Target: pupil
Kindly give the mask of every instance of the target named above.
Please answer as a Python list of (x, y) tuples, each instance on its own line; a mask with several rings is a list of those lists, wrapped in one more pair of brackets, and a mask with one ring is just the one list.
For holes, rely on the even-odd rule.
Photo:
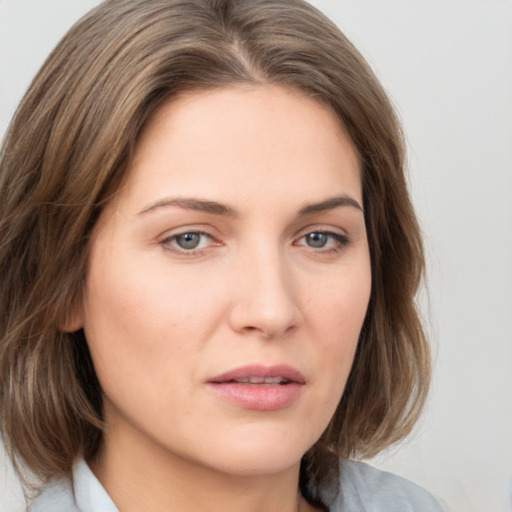
[(200, 239), (200, 235), (197, 233), (186, 233), (177, 237), (176, 241), (179, 246), (184, 249), (192, 249), (196, 248), (199, 244)]
[(327, 235), (323, 233), (310, 233), (307, 237), (307, 242), (309, 246), (316, 248), (320, 248), (325, 246), (327, 242)]

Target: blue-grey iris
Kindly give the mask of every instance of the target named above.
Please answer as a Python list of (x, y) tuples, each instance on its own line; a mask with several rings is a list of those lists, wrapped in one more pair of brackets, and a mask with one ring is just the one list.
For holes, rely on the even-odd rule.
[(195, 249), (199, 245), (201, 237), (201, 233), (186, 233), (176, 237), (176, 242), (179, 247), (183, 249)]
[(321, 248), (325, 246), (327, 242), (328, 238), (328, 235), (324, 233), (319, 232), (315, 232), (307, 235), (306, 238), (307, 243), (310, 247), (317, 248)]

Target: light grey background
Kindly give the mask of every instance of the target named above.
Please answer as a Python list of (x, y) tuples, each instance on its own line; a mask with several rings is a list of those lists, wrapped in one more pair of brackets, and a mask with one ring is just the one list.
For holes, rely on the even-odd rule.
[[(429, 273), (429, 300), (422, 298), (423, 311), (428, 322), (435, 355), (435, 372), (431, 398), (423, 421), (412, 438), (374, 460), (375, 464), (406, 476), (428, 488), (454, 512), (503, 512), (512, 510), (507, 499), (507, 483), (512, 475), (512, 14), (511, 0), (316, 0), (311, 2), (330, 16), (362, 50), (389, 91), (403, 119), (408, 139), (412, 189), (426, 239)], [(98, 1), (92, 0), (0, 0), (0, 137), (35, 71), (71, 23)], [(7, 463), (0, 460), (0, 512), (15, 512), (23, 510), (19, 489)]]

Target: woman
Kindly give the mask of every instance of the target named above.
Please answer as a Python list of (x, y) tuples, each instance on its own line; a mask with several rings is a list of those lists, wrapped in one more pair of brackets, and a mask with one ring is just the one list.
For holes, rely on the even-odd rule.
[(364, 60), (333, 24), (301, 0), (111, 0), (101, 4), (71, 29), (35, 78), (10, 127), (1, 154), (1, 353), (1, 412), (4, 439), (12, 457), (32, 471), (46, 485), (30, 507), (34, 511), (229, 510), (252, 511), (440, 510), (433, 497), (413, 484), (348, 459), (371, 456), (408, 434), (425, 401), (429, 375), (429, 351), (413, 302), (423, 269), (421, 238), (405, 184), (401, 134), (390, 103)]

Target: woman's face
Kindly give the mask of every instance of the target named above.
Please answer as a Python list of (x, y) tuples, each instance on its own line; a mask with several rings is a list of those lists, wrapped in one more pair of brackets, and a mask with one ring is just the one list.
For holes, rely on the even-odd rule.
[(273, 474), (294, 467), (320, 436), (335, 411), (349, 374), (370, 294), (370, 260), (362, 206), (362, 193), (358, 160), (353, 145), (330, 110), (312, 100), (276, 86), (241, 86), (186, 94), (163, 105), (145, 127), (130, 164), (128, 181), (104, 212), (93, 235), (83, 308), (77, 315), (74, 327), (83, 326), (104, 396), (105, 453), (122, 453), (122, 457), (194, 464), (228, 474)]

